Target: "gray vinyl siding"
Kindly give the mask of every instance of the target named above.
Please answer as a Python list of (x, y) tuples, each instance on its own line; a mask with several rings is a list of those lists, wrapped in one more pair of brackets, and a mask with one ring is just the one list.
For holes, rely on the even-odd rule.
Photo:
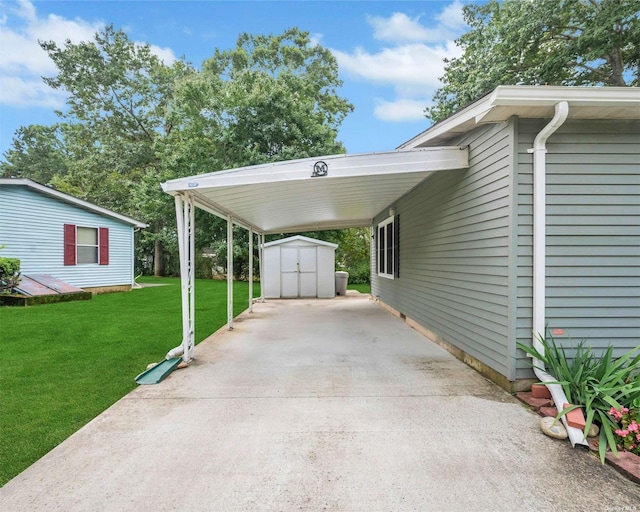
[[(636, 121), (590, 121), (568, 120), (547, 142), (547, 241), (546, 317), (549, 331), (562, 328), (566, 334), (553, 337), (563, 345), (570, 346), (584, 338), (593, 348), (603, 348), (613, 344), (618, 355), (640, 344), (640, 123)], [(531, 339), (532, 313), (532, 241), (533, 227), (532, 168), (533, 156), (526, 151), (532, 146), (534, 137), (549, 120), (520, 120), (518, 138), (518, 221), (517, 340), (528, 345)], [(529, 360), (518, 350), (517, 378), (530, 376)]]
[[(372, 294), (402, 313), (502, 374), (513, 378), (515, 367), (513, 363), (515, 325), (510, 325), (510, 313), (513, 309), (508, 301), (513, 292), (510, 288), (510, 265), (515, 255), (511, 253), (513, 207), (512, 203), (515, 132), (515, 122), (479, 128), (451, 145), (469, 145), (470, 169), (437, 172), (394, 204), (400, 217), (400, 277), (392, 280), (376, 276), (375, 267), (375, 241), (372, 241)], [(374, 221), (374, 229), (388, 214), (382, 212)]]
[[(25, 274), (48, 274), (65, 281), (77, 287), (95, 287), (133, 284), (133, 227), (120, 221), (91, 212), (22, 186), (2, 186), (0, 190), (0, 245), (7, 245), (0, 252), (2, 256), (19, 258), (21, 262), (21, 271)], [(64, 224), (72, 224), (85, 227), (109, 227), (109, 265), (96, 264), (68, 266), (64, 266)]]

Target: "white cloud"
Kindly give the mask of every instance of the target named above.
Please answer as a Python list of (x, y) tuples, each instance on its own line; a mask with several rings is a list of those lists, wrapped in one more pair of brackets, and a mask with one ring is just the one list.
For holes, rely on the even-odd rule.
[[(62, 48), (66, 40), (76, 43), (93, 39), (96, 32), (104, 28), (105, 23), (101, 21), (90, 22), (79, 18), (69, 19), (53, 14), (41, 17), (37, 13), (35, 6), (27, 0), (22, 0), (17, 3), (0, 3), (0, 9), (5, 10), (0, 15), (1, 28), (0, 33), (0, 78), (2, 85), (0, 89), (0, 103), (15, 106), (42, 106), (60, 108), (64, 105), (64, 95), (58, 91), (53, 91), (43, 83), (41, 77), (55, 75), (56, 67), (37, 41), (53, 41)], [(171, 49), (151, 45), (151, 52), (169, 65), (177, 59)]]
[(444, 46), (430, 46), (422, 44), (414, 44), (397, 46), (383, 49), (377, 53), (369, 53), (358, 47), (351, 55), (334, 49), (333, 53), (338, 61), (340, 68), (356, 76), (375, 82), (392, 84), (399, 88), (411, 85), (434, 87), (438, 85), (438, 78), (442, 75), (443, 69), (442, 59), (456, 54), (457, 47), (453, 43), (449, 43)]
[(463, 15), (463, 4), (457, 0), (445, 7), (442, 11), (436, 18), (441, 25), (450, 29), (457, 34), (464, 32), (467, 28)]
[(0, 54), (0, 103), (15, 106), (38, 106), (60, 108), (64, 103), (64, 95), (58, 91), (53, 91), (42, 82), (41, 76), (50, 76), (55, 74), (56, 68), (45, 52), (39, 45), (37, 41), (53, 41), (62, 46), (67, 38), (73, 42), (91, 39), (95, 33), (105, 25), (101, 22), (89, 22), (79, 19), (69, 20), (52, 14), (45, 17), (38, 17), (35, 7), (31, 2), (23, 0), (18, 3), (3, 3), (2, 26), (0, 33), (0, 46), (3, 50)]
[(428, 99), (399, 99), (394, 101), (378, 100), (374, 111), (375, 116), (383, 121), (400, 122), (415, 121), (424, 119), (424, 110), (429, 101)]
[(368, 17), (368, 21), (374, 29), (374, 38), (380, 40), (394, 43), (411, 42), (436, 42), (441, 41), (449, 35), (449, 30), (444, 26), (431, 29), (421, 25), (419, 21), (420, 17), (412, 18), (403, 13), (396, 12), (389, 18), (385, 18), (377, 16)]
[(323, 38), (323, 34), (319, 33), (314, 33), (310, 35), (309, 40), (310, 38), (309, 46), (313, 47), (317, 45), (322, 44)]
[(462, 14), (462, 4), (457, 0), (447, 6), (434, 18), (438, 23), (432, 27), (428, 27), (419, 22), (423, 15), (412, 18), (401, 12), (395, 12), (388, 18), (377, 16), (370, 16), (366, 19), (374, 29), (374, 38), (394, 43), (412, 42), (433, 43), (439, 43), (446, 40), (454, 39), (466, 27)]
[(373, 38), (389, 43), (379, 51), (371, 52), (359, 47), (350, 52), (332, 49), (341, 71), (357, 79), (393, 87), (396, 98), (378, 100), (374, 113), (378, 118), (389, 121), (416, 120), (428, 104), (428, 100), (440, 84), (439, 79), (444, 73), (444, 58), (453, 58), (461, 55), (460, 49), (454, 42), (466, 29), (462, 14), (462, 4), (456, 0), (440, 11), (432, 20), (427, 20), (423, 15), (412, 18), (402, 12), (395, 12), (389, 17), (371, 16), (366, 18), (373, 29)]
[(27, 0), (19, 0), (18, 5), (14, 10), (19, 17), (26, 20), (31, 22), (36, 20), (36, 14), (35, 7), (32, 3)]
[[(164, 64), (169, 65), (173, 64), (177, 59), (172, 49), (165, 47), (160, 47), (156, 45), (149, 45), (151, 53), (159, 58)], [(136, 42), (137, 45), (143, 45), (146, 43)]]
[(52, 89), (43, 82), (39, 81), (21, 78), (17, 76), (8, 76), (0, 75), (0, 102), (6, 104), (18, 107), (39, 107), (58, 108), (64, 104), (65, 94), (61, 91)]

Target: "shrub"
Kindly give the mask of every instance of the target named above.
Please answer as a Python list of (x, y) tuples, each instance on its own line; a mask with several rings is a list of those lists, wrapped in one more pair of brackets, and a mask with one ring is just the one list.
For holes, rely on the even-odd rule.
[(628, 409), (640, 404), (640, 346), (627, 352), (617, 359), (613, 358), (613, 347), (609, 346), (602, 356), (597, 356), (590, 347), (585, 345), (585, 339), (578, 343), (574, 357), (569, 359), (563, 346), (558, 346), (552, 336), (547, 339), (538, 336), (544, 348), (544, 356), (535, 349), (518, 343), (519, 348), (543, 362), (547, 371), (562, 387), (569, 401), (574, 407), (563, 410), (558, 414), (558, 418), (577, 407), (584, 407), (586, 416), (585, 437), (593, 422), (600, 424), (599, 452), (601, 460), (604, 461), (607, 447), (617, 456), (617, 443), (614, 435), (619, 426), (610, 413), (611, 408), (621, 411), (624, 407)]
[(360, 262), (344, 269), (349, 273), (349, 283), (354, 284), (370, 284), (370, 266), (368, 261)]
[(0, 292), (10, 292), (20, 282), (20, 260), (15, 258), (0, 257)]

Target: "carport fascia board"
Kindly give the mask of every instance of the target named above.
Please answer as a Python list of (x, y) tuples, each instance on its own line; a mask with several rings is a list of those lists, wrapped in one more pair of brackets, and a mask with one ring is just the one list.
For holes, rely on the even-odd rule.
[[(468, 166), (466, 150), (457, 146), (449, 147), (418, 148), (400, 151), (354, 154), (344, 154), (323, 156), (243, 167), (171, 180), (162, 184), (163, 190), (168, 193), (183, 191), (197, 191), (198, 189), (304, 180), (333, 179), (344, 177), (368, 176), (398, 172), (418, 172), (443, 170)], [(317, 161), (327, 162), (329, 169), (328, 176), (312, 177), (313, 167)]]
[[(249, 166), (181, 178), (168, 181), (162, 184), (163, 191), (172, 195), (187, 193), (193, 195), (196, 206), (224, 219), (231, 217), (235, 223), (247, 229), (252, 229), (257, 233), (276, 233), (299, 232), (317, 229), (314, 225), (300, 224), (269, 231), (244, 218), (227, 205), (221, 204), (204, 195), (201, 191), (231, 187), (257, 187), (263, 184), (273, 184), (300, 183), (305, 181), (338, 180), (342, 178), (367, 177), (383, 175), (421, 173), (464, 168), (468, 167), (468, 149), (457, 146), (420, 148), (399, 151), (330, 155)], [(339, 219), (329, 229), (341, 229), (350, 227), (369, 226), (372, 219)], [(316, 177), (312, 175), (314, 164), (320, 160), (328, 164), (328, 175)]]

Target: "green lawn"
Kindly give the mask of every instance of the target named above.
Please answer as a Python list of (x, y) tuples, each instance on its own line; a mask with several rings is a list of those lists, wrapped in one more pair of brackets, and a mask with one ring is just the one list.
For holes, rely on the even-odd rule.
[(371, 292), (371, 285), (369, 284), (348, 284), (347, 289), (352, 290), (356, 290), (364, 294), (370, 294)]
[[(142, 282), (161, 282), (169, 285), (95, 296), (92, 300), (26, 307), (4, 307), (0, 308), (0, 442), (0, 487), (135, 387), (134, 379), (149, 363), (162, 360), (167, 351), (181, 343), (181, 305), (179, 280), (146, 278)], [(196, 284), (196, 342), (200, 341), (226, 323), (226, 282), (199, 279)], [(238, 282), (234, 284), (234, 313), (238, 314), (248, 307), (248, 283)], [(253, 295), (259, 295), (259, 288), (256, 284)]]

